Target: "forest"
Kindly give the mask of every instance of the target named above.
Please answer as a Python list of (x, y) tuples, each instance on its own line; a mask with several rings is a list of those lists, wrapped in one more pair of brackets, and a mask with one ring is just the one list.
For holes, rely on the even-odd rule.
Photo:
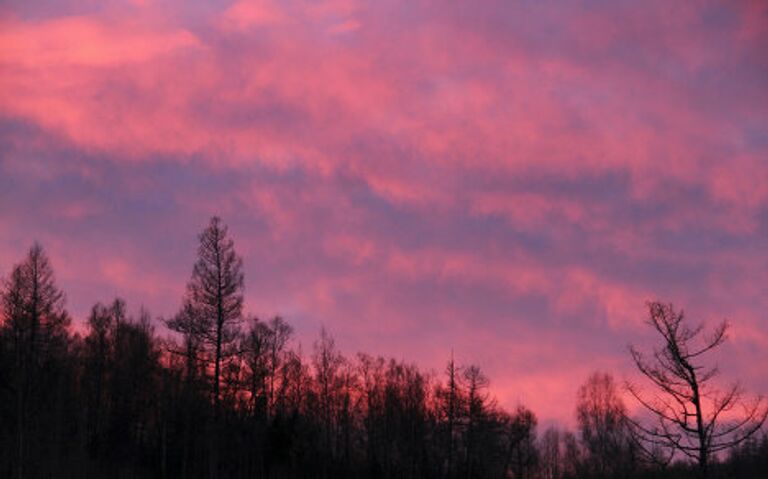
[[(493, 398), (490, 381), (479, 365), (457, 363), (448, 355), (441, 371), (427, 371), (412, 363), (361, 353), (349, 358), (340, 353), (330, 332), (323, 330), (307, 352), (296, 342), (291, 324), (281, 317), (259, 318), (244, 314), (243, 262), (222, 220), (214, 217), (199, 237), (199, 248), (179, 311), (173, 317), (156, 318), (143, 308), (134, 316), (121, 298), (94, 304), (84, 328), (74, 327), (44, 248), (36, 243), (3, 280), (0, 296), (0, 477), (21, 478), (465, 478), (763, 478), (768, 477), (768, 436), (763, 426), (768, 412), (765, 402), (738, 387), (718, 389), (712, 381), (718, 371), (706, 360), (727, 337), (728, 322), (708, 331), (688, 323), (682, 312), (665, 303), (648, 303), (648, 323), (659, 335), (659, 349), (650, 352), (633, 349), (627, 353), (646, 383), (623, 384), (607, 372), (595, 371), (574, 394), (575, 431), (553, 426), (541, 431), (533, 404), (506, 410)], [(625, 392), (638, 401), (644, 413), (630, 415)]]

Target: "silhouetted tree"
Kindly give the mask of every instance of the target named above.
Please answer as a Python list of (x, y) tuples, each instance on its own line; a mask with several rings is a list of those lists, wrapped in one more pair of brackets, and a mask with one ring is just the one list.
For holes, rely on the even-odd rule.
[(367, 354), (361, 353), (358, 356), (358, 373), (360, 384), (364, 415), (362, 423), (364, 430), (365, 456), (369, 475), (376, 476), (380, 474), (382, 463), (382, 438), (384, 434), (383, 429), (384, 380), (385, 360), (381, 357), (375, 358)]
[(753, 436), (744, 441), (733, 449), (731, 454), (725, 462), (724, 467), (725, 477), (756, 479), (768, 477), (768, 432), (763, 432), (762, 437)]
[(541, 437), (539, 444), (539, 450), (542, 479), (560, 479), (563, 472), (562, 463), (562, 457), (561, 446), (562, 440), (560, 430), (554, 427), (549, 427)]
[(56, 286), (52, 267), (42, 247), (36, 242), (29, 251), (24, 261), (13, 268), (2, 289), (1, 296), (4, 320), (3, 329), (4, 342), (8, 350), (7, 354), (13, 358), (13, 375), (9, 377), (10, 387), (15, 393), (16, 412), (12, 426), (15, 433), (15, 469), (17, 477), (21, 478), (41, 473), (34, 461), (30, 461), (30, 452), (45, 446), (38, 441), (43, 433), (39, 422), (42, 413), (49, 411), (47, 403), (51, 396), (47, 389), (56, 378), (58, 365), (66, 350), (67, 333), (66, 329), (70, 320), (64, 308), (64, 295)]
[(206, 386), (204, 383), (205, 367), (204, 334), (206, 325), (199, 311), (187, 297), (179, 311), (172, 319), (164, 321), (167, 327), (181, 335), (182, 345), (170, 341), (166, 347), (172, 358), (171, 361), (176, 358), (181, 358), (181, 379), (177, 393), (178, 405), (182, 415), (178, 420), (180, 424), (181, 434), (180, 441), (182, 445), (180, 471), (181, 478), (186, 478), (190, 477), (194, 459), (193, 454), (196, 448), (196, 436), (195, 432), (199, 430), (197, 424), (202, 416), (198, 393)]
[[(723, 391), (711, 384), (718, 371), (716, 367), (706, 367), (699, 362), (702, 356), (718, 347), (725, 341), (728, 323), (724, 321), (717, 326), (709, 336), (702, 336), (703, 326), (688, 327), (682, 311), (676, 311), (671, 304), (653, 302), (648, 304), (649, 316), (647, 322), (662, 338), (662, 343), (649, 358), (631, 346), (630, 351), (635, 364), (640, 372), (654, 385), (658, 392), (651, 398), (646, 397), (637, 386), (628, 383), (627, 388), (642, 406), (653, 414), (656, 420), (655, 426), (644, 425), (637, 421), (632, 422), (636, 432), (646, 444), (656, 444), (676, 450), (697, 463), (700, 477), (706, 477), (712, 456), (721, 451), (726, 451), (746, 440), (758, 431), (768, 416), (768, 409), (760, 397), (749, 403), (743, 401), (741, 388), (737, 383)], [(738, 407), (743, 409), (743, 414), (734, 420), (724, 417)]]
[(219, 422), (221, 418), (221, 408), (222, 364), (236, 352), (234, 346), (237, 338), (242, 313), (244, 277), (242, 271), (242, 260), (236, 253), (233, 240), (227, 236), (227, 227), (223, 225), (218, 217), (213, 217), (209, 225), (199, 236), (198, 258), (194, 266), (192, 276), (187, 286), (187, 298), (198, 322), (192, 330), (201, 338), (201, 343), (208, 348), (208, 360), (213, 366), (212, 389), (212, 399), (214, 406), (211, 440), (212, 448), (212, 455), (209, 466), (212, 477), (218, 477)]
[[(160, 378), (160, 350), (154, 338), (154, 329), (150, 322), (149, 312), (141, 307), (138, 318), (127, 318), (124, 313), (125, 303), (117, 300), (113, 305), (113, 312), (115, 323), (113, 354), (111, 362), (110, 399), (111, 416), (108, 432), (108, 447), (114, 461), (124, 464), (140, 464), (148, 457), (158, 438), (152, 431), (160, 419), (157, 415), (159, 404), (157, 394)], [(114, 306), (123, 306), (123, 312)]]
[[(324, 329), (307, 360), (300, 345), (291, 343), (292, 328), (280, 317), (265, 321), (249, 318), (244, 333), (239, 328), (242, 304), (242, 266), (223, 227), (215, 219), (201, 236), (200, 257), (180, 310), (173, 318), (163, 321), (172, 334), (158, 339), (149, 313), (142, 308), (134, 317), (121, 299), (92, 307), (84, 331), (70, 332), (62, 294), (55, 286), (51, 267), (37, 245), (1, 284), (0, 303), (0, 477), (133, 477), (194, 479), (218, 475), (226, 479), (254, 478), (366, 477), (386, 479), (502, 478), (585, 479), (612, 477), (690, 478), (695, 466), (681, 460), (667, 465), (663, 438), (670, 433), (675, 447), (684, 434), (663, 416), (664, 426), (648, 426), (633, 419), (638, 436), (625, 434), (624, 410), (609, 374), (593, 374), (579, 391), (577, 409), (580, 440), (571, 431), (550, 429), (537, 441), (535, 414), (521, 405), (509, 415), (490, 394), (490, 381), (477, 366), (456, 364), (452, 357), (440, 377), (401, 361), (359, 353), (354, 359), (345, 358)], [(652, 310), (665, 343), (650, 360), (634, 352), (638, 364), (655, 385), (668, 384), (649, 405), (673, 418), (689, 418), (682, 425), (695, 435), (698, 426), (692, 383), (698, 385), (699, 402), (710, 455), (727, 443), (736, 445), (707, 464), (712, 478), (764, 478), (768, 470), (768, 438), (755, 432), (765, 413), (758, 402), (748, 404), (747, 415), (732, 421), (740, 390), (736, 387), (703, 402), (712, 373), (698, 365), (698, 356), (722, 343), (725, 326), (700, 346), (694, 345), (700, 330), (688, 331), (670, 307)], [(635, 461), (635, 445), (645, 446), (645, 461)], [(669, 391), (682, 394), (682, 411), (670, 407), (679, 404)]]
[(293, 332), (291, 326), (287, 324), (281, 316), (276, 316), (269, 321), (267, 338), (269, 373), (269, 394), (267, 406), (272, 414), (274, 414), (276, 386), (279, 380), (279, 370), (282, 365), (283, 359), (283, 352)]
[(466, 393), (466, 421), (465, 444), (465, 469), (467, 478), (475, 477), (480, 467), (478, 457), (479, 453), (480, 437), (484, 428), (488, 413), (488, 395), (487, 390), (489, 382), (478, 366), (472, 365), (463, 370), (463, 377)]
[(626, 409), (618, 393), (613, 377), (606, 373), (594, 372), (579, 389), (576, 408), (579, 430), (586, 455), (585, 466), (593, 478), (617, 478), (626, 477), (633, 470), (634, 455), (626, 421)]
[[(116, 298), (109, 307), (98, 303), (92, 308), (88, 323), (88, 334), (85, 339), (82, 351), (82, 380), (80, 388), (84, 397), (83, 407), (85, 420), (82, 436), (87, 454), (101, 459), (95, 465), (97, 470), (137, 469), (151, 454), (157, 437), (153, 428), (165, 419), (157, 414), (160, 409), (158, 393), (161, 376), (160, 351), (148, 312), (142, 308), (137, 320), (127, 317), (125, 301)], [(85, 475), (94, 473), (88, 466)]]
[(249, 320), (250, 326), (241, 341), (240, 351), (244, 366), (244, 385), (248, 392), (248, 402), (247, 407), (250, 417), (250, 422), (248, 435), (254, 451), (253, 458), (255, 463), (247, 465), (249, 470), (253, 469), (263, 473), (265, 465), (263, 456), (268, 418), (268, 388), (267, 384), (270, 379), (271, 332), (268, 325), (254, 317)]
[(88, 334), (85, 339), (84, 358), (84, 382), (82, 388), (86, 395), (85, 409), (86, 413), (86, 443), (91, 452), (99, 452), (105, 448), (101, 445), (105, 434), (108, 411), (108, 376), (112, 354), (112, 323), (113, 319), (110, 309), (99, 302), (98, 303), (92, 307), (88, 322)]
[(335, 418), (340, 380), (339, 371), (344, 361), (343, 357), (336, 349), (334, 340), (322, 327), (320, 337), (315, 343), (312, 359), (315, 375), (315, 380), (317, 387), (316, 391), (323, 442), (325, 457), (322, 464), (323, 468), (322, 473), (324, 477), (328, 475), (328, 458), (332, 461), (336, 459), (337, 445), (335, 441)]
[(460, 421), (465, 401), (463, 395), (463, 390), (460, 383), (460, 368), (456, 365), (452, 352), (451, 357), (445, 368), (446, 383), (445, 387), (438, 387), (436, 394), (437, 398), (438, 418), (444, 425), (445, 435), (445, 476), (450, 478), (454, 476), (456, 449), (460, 426)]
[(505, 470), (511, 469), (514, 479), (523, 479), (531, 477), (538, 463), (539, 457), (538, 451), (535, 446), (536, 440), (536, 434), (537, 418), (533, 412), (523, 406), (518, 406), (515, 412), (507, 421), (507, 437), (508, 449), (506, 459), (508, 465)]
[(562, 441), (563, 443), (563, 477), (571, 479), (584, 476), (583, 467), (582, 468), (583, 461), (582, 452), (578, 440), (573, 432), (567, 430), (563, 435)]

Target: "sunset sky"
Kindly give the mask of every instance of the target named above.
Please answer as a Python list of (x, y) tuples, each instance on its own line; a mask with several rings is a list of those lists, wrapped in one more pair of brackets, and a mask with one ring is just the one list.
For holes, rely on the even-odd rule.
[(178, 307), (196, 255), (197, 236), (213, 214), (222, 216), (245, 263), (246, 310), (263, 318), (280, 313), (293, 325), (306, 354), (323, 324), (347, 355), (362, 351), (401, 358), (440, 371), (453, 349), (459, 362), (480, 364), (502, 406), (528, 405), (543, 420), (571, 424), (576, 390), (593, 369), (635, 379), (626, 344), (647, 345), (655, 339), (644, 321), (647, 300), (671, 301), (697, 320), (733, 322), (729, 342), (716, 354), (725, 379), (740, 378), (751, 392), (768, 394), (768, 91), (768, 3), (763, 1), (697, 2), (642, 1), (277, 1), (207, 2), (198, 0), (37, 2), (4, 0), (0, 8), (0, 275), (5, 276), (36, 239), (47, 249), (73, 317), (82, 324), (94, 302), (124, 296), (133, 312), (143, 303), (155, 316), (169, 317)]

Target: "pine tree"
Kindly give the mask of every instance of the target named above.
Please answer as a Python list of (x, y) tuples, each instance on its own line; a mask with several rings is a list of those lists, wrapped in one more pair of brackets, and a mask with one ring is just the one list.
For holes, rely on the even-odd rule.
[(46, 398), (47, 380), (55, 380), (50, 375), (56, 364), (55, 360), (66, 349), (67, 327), (70, 320), (64, 308), (64, 295), (56, 286), (52, 267), (41, 245), (35, 243), (30, 249), (24, 261), (14, 267), (0, 294), (4, 318), (3, 335), (10, 338), (15, 373), (12, 382), (16, 392), (15, 437), (15, 474), (20, 478), (36, 473), (26, 470), (29, 455), (36, 445), (32, 432), (37, 430), (38, 413), (43, 409), (42, 399)]
[(187, 286), (187, 301), (195, 312), (196, 324), (192, 329), (208, 350), (208, 361), (213, 363), (213, 373), (211, 393), (214, 406), (211, 440), (210, 476), (218, 477), (218, 436), (217, 431), (221, 417), (221, 388), (223, 364), (236, 353), (236, 346), (242, 314), (244, 281), (242, 260), (236, 253), (233, 240), (228, 237), (226, 228), (218, 217), (213, 217), (209, 225), (199, 236), (198, 258), (194, 266), (192, 276)]

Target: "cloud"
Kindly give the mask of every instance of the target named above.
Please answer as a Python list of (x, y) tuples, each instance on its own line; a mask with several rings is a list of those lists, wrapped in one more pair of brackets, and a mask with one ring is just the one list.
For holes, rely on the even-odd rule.
[(287, 18), (276, 3), (269, 1), (238, 1), (229, 6), (221, 15), (220, 24), (222, 28), (240, 31), (254, 27), (265, 26), (278, 26), (287, 22)]
[(190, 32), (183, 30), (155, 31), (134, 20), (102, 21), (86, 16), (79, 16), (30, 23), (15, 21), (6, 22), (0, 38), (2, 62), (19, 69), (35, 70), (68, 67), (86, 68), (91, 67), (108, 67), (145, 62), (154, 58), (170, 54), (179, 49), (199, 46), (198, 42)]
[(689, 309), (693, 318), (731, 317), (740, 353), (727, 357), (731, 372), (744, 372), (749, 388), (765, 392), (768, 384), (748, 366), (764, 362), (768, 235), (767, 111), (765, 6), (757, 2), (699, 5), (605, 3), (558, 6), (540, 2), (308, 2), (236, 2), (225, 5), (182, 2), (40, 6), (13, 3), (3, 6), (0, 32), (0, 273), (6, 273), (36, 238), (48, 248), (73, 314), (82, 321), (93, 303), (119, 294), (166, 317), (176, 310), (194, 258), (196, 235), (213, 213), (223, 215), (245, 260), (248, 310), (263, 316), (282, 312), (295, 326), (306, 346), (325, 324), (349, 354), (358, 349), (410, 359), (439, 371), (452, 348), (463, 359), (486, 367), (503, 405), (526, 401), (544, 417), (570, 423), (573, 413), (559, 405), (594, 368), (631, 374), (625, 343), (651, 339), (642, 324), (644, 300), (660, 298)]

